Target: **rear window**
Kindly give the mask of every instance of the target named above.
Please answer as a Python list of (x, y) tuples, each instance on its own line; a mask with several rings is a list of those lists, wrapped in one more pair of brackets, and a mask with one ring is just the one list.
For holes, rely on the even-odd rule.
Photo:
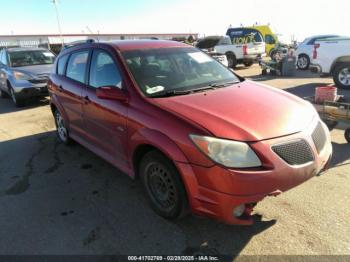
[(198, 48), (203, 49), (207, 49), (215, 47), (218, 43), (219, 43), (220, 39), (219, 37), (209, 37), (199, 40), (196, 46)]
[(261, 33), (255, 29), (241, 28), (230, 28), (229, 30), (228, 28), (226, 35), (228, 35), (230, 38), (232, 42), (232, 44), (245, 44), (253, 42), (264, 42)]

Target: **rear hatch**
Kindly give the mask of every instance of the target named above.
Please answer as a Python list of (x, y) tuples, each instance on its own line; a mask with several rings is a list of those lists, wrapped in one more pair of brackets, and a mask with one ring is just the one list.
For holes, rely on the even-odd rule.
[(261, 55), (265, 53), (265, 43), (263, 42), (251, 42), (247, 44), (247, 54), (250, 55)]

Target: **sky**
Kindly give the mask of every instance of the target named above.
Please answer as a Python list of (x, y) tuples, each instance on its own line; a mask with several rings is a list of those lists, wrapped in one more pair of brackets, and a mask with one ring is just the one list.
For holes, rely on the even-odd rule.
[[(269, 24), (284, 42), (290, 42), (292, 37), (300, 42), (307, 36), (318, 34), (337, 34), (350, 36), (350, 22), (349, 18), (350, 0), (295, 0), (291, 1), (277, 0), (147, 0), (59, 0), (57, 5), (63, 33), (87, 33), (91, 31), (95, 33), (198, 33), (202, 35), (225, 34), (229, 25), (236, 26), (250, 26), (256, 23), (261, 24)], [(1, 15), (0, 20), (0, 35), (21, 34), (54, 34), (59, 32), (54, 6), (51, 0), (0, 0)]]

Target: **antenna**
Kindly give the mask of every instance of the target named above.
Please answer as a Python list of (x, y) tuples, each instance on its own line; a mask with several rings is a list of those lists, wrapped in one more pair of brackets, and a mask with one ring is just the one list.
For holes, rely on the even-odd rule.
[(61, 40), (62, 46), (64, 45), (64, 41), (61, 28), (60, 19), (57, 5), (58, 1), (59, 0), (52, 0), (52, 2), (54, 6), (57, 20), (58, 28)]

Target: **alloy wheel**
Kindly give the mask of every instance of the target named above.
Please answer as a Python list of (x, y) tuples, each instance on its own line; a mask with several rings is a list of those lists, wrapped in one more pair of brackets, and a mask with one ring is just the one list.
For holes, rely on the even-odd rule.
[(57, 132), (59, 137), (62, 142), (67, 142), (68, 138), (68, 133), (64, 123), (64, 121), (61, 115), (57, 110), (56, 112), (56, 117)]
[(339, 71), (338, 78), (340, 83), (345, 86), (349, 86), (350, 84), (350, 68), (348, 67), (343, 68), (340, 72)]
[(298, 68), (303, 69), (307, 68), (308, 64), (308, 59), (304, 56), (300, 56), (302, 57), (298, 58), (297, 64)]

